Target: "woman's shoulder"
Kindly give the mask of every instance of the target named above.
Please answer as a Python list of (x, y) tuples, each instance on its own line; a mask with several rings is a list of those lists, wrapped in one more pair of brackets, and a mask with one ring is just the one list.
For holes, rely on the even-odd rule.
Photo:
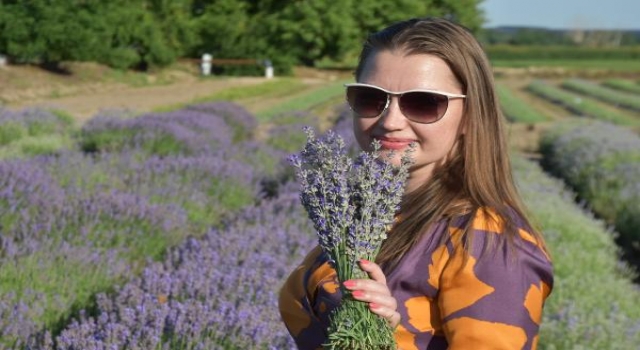
[(552, 268), (551, 258), (546, 248), (542, 235), (537, 233), (528, 223), (526, 219), (515, 210), (509, 209), (506, 214), (500, 214), (492, 208), (481, 207), (472, 212), (454, 219), (449, 225), (449, 243), (452, 249), (464, 247), (465, 251), (479, 258), (483, 255), (493, 256), (498, 255), (518, 260), (533, 258), (543, 265), (548, 265), (548, 270)]
[(516, 210), (509, 208), (505, 214), (501, 214), (496, 210), (490, 207), (480, 207), (476, 209), (454, 217), (450, 221), (450, 226), (462, 229), (468, 227), (474, 230), (478, 230), (495, 233), (503, 233), (509, 226), (528, 231), (532, 230), (527, 224), (524, 217), (517, 212)]
[(457, 231), (462, 232), (466, 230), (475, 234), (496, 235), (503, 238), (509, 233), (513, 234), (516, 233), (519, 239), (539, 245), (542, 249), (543, 244), (536, 234), (534, 229), (530, 225), (526, 219), (514, 209), (508, 208), (506, 214), (499, 214), (495, 209), (488, 207), (481, 207), (473, 211), (457, 217), (451, 220), (450, 225), (450, 230), (453, 235)]
[(529, 282), (538, 284), (543, 283), (547, 296), (553, 284), (553, 264), (541, 236), (536, 234), (524, 218), (514, 210), (510, 210), (507, 215), (501, 215), (491, 208), (482, 207), (477, 210), (462, 217), (450, 225), (450, 236), (447, 243), (451, 253), (451, 259), (459, 259), (461, 267), (470, 261), (475, 265), (473, 271), (479, 278), (489, 280), (496, 276), (510, 280), (523, 279), (527, 276)]

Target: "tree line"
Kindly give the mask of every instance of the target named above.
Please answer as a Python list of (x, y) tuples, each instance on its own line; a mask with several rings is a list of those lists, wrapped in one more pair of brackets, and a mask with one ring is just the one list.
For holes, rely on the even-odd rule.
[(269, 59), (278, 70), (285, 73), (295, 64), (312, 65), (321, 60), (340, 61), (357, 51), (367, 34), (395, 21), (428, 15), (446, 17), (466, 26), (477, 33), (485, 20), (478, 4), (483, 0), (399, 0), (391, 2), (374, 0), (260, 0), (18, 0), (10, 1), (0, 0), (0, 52), (15, 63), (33, 63), (55, 67), (65, 61), (95, 61), (115, 68), (145, 70), (170, 64), (182, 57), (198, 57), (207, 52), (218, 58), (254, 58), (258, 60)]
[(500, 27), (483, 29), (480, 35), (480, 39), (488, 45), (512, 45), (516, 46), (535, 45), (557, 45), (577, 47), (608, 48), (612, 48), (624, 46), (635, 46), (640, 45), (640, 24), (638, 30), (618, 30), (604, 29), (600, 30), (594, 29), (556, 29), (521, 27)]

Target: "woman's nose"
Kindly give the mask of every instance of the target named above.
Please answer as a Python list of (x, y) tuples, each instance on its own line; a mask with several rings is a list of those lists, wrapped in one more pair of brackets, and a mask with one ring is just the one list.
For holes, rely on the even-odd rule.
[(385, 129), (390, 130), (395, 130), (400, 129), (404, 127), (408, 121), (400, 109), (399, 104), (399, 100), (397, 96), (393, 96), (389, 102), (389, 104), (385, 111), (383, 112), (379, 122)]

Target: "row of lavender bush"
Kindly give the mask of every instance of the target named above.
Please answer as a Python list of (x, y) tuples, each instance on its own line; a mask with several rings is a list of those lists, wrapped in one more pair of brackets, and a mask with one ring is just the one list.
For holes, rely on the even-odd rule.
[(563, 182), (547, 175), (539, 165), (515, 156), (513, 162), (518, 188), (537, 225), (542, 228), (554, 265), (554, 289), (545, 305), (538, 349), (545, 350), (576, 349), (602, 349), (615, 350), (636, 349), (640, 343), (640, 288), (632, 283), (632, 273), (627, 265), (620, 262), (618, 246), (614, 242), (613, 235), (606, 224), (575, 203), (575, 194), (569, 190)]
[[(574, 121), (558, 125), (542, 136), (540, 149), (543, 155), (543, 164), (549, 172), (564, 179), (595, 212), (615, 227), (620, 234), (621, 244), (627, 248), (637, 247), (640, 239), (640, 136), (628, 129), (602, 122)], [(640, 252), (636, 249), (635, 256)]]
[(279, 196), (244, 210), (235, 219), (227, 221), (219, 228), (210, 230), (203, 237), (186, 239), (182, 244), (170, 250), (162, 262), (149, 264), (139, 276), (108, 294), (102, 293), (97, 296), (97, 306), (92, 314), (82, 313), (67, 326), (58, 336), (52, 337), (49, 331), (31, 339), (30, 348), (38, 349), (291, 349), (295, 347), (280, 319), (277, 309), (277, 289), (292, 267), (313, 244), (312, 230), (300, 206), (296, 188), (283, 188)]
[(39, 109), (27, 109), (20, 111), (12, 111), (0, 108), (0, 158), (14, 158), (18, 157), (52, 153), (61, 148), (68, 146), (70, 142), (70, 135), (74, 128), (74, 122), (71, 117), (60, 111), (54, 110), (50, 111)]
[(608, 103), (635, 111), (640, 111), (640, 99), (637, 94), (625, 92), (596, 84), (586, 80), (578, 79), (563, 80), (562, 87), (579, 93), (591, 96)]
[(69, 117), (62, 113), (57, 111), (47, 111), (40, 109), (27, 109), (17, 112), (2, 109), (0, 112), (0, 146), (5, 146), (22, 138), (27, 137), (35, 137), (42, 136), (53, 133), (62, 133), (69, 129), (73, 124), (73, 120)]
[[(275, 176), (278, 164), (284, 153), (254, 139), (253, 134), (257, 126), (255, 119), (239, 106), (227, 103), (194, 105), (176, 112), (128, 118), (116, 113), (104, 113), (87, 123), (78, 134), (78, 149), (56, 150), (52, 155), (0, 161), (0, 244), (0, 348), (22, 348), (45, 328), (53, 338), (82, 308), (92, 313), (99, 307), (93, 295), (102, 291), (107, 291), (137, 275), (149, 261), (161, 259), (167, 248), (180, 243), (187, 237), (198, 237), (220, 225), (221, 220), (264, 197), (264, 178)], [(33, 115), (32, 111), (14, 112), (16, 120), (30, 120), (19, 113)], [(51, 117), (50, 113), (40, 111), (44, 121)]]
[(604, 81), (601, 85), (625, 92), (640, 94), (640, 82), (624, 79), (609, 79), (611, 80)]
[[(274, 349), (293, 348), (293, 343), (280, 320), (277, 311), (277, 289), (290, 270), (313, 245), (314, 238), (306, 216), (299, 203), (297, 187), (285, 179), (280, 184), (275, 195), (247, 208), (232, 218), (222, 219), (222, 224), (200, 237), (189, 237), (176, 247), (168, 251), (163, 261), (147, 265), (139, 276), (129, 275), (129, 281), (107, 293), (98, 293), (95, 306), (75, 313), (69, 323), (58, 325), (58, 329), (40, 328), (21, 314), (21, 321), (13, 329), (20, 332), (16, 347), (35, 349), (237, 349), (257, 348)], [(123, 167), (118, 168), (118, 179), (131, 184), (154, 183), (153, 187), (166, 187), (172, 182), (165, 179), (140, 176), (145, 168), (156, 168), (148, 164), (138, 166), (133, 165), (127, 174), (122, 174)], [(272, 129), (269, 139), (302, 133), (301, 125), (289, 121), (306, 119), (313, 124), (309, 115), (297, 113), (281, 117), (282, 124)], [(86, 167), (86, 162), (78, 161), (74, 167), (68, 162), (54, 170), (78, 174), (79, 167)], [(125, 153), (120, 153), (108, 164), (121, 163), (132, 165)], [(339, 127), (345, 137), (348, 120), (343, 113)], [(107, 179), (115, 179), (108, 167), (103, 167)], [(155, 156), (147, 159), (158, 165), (162, 160)], [(81, 183), (83, 189), (95, 188), (92, 184)], [(129, 181), (133, 177), (143, 177), (147, 181)], [(183, 225), (191, 220), (184, 219), (176, 224)], [(121, 270), (132, 266), (120, 263)], [(171, 232), (171, 227), (155, 228)], [(167, 212), (159, 212), (160, 216), (166, 219)], [(30, 311), (23, 302), (24, 311)], [(150, 252), (139, 252), (148, 256)]]
[(536, 80), (527, 85), (528, 91), (545, 99), (558, 104), (564, 107), (572, 113), (577, 115), (584, 116), (625, 126), (640, 126), (640, 120), (628, 112), (605, 105), (585, 95), (581, 95), (569, 92), (563, 89), (546, 82), (540, 80)]

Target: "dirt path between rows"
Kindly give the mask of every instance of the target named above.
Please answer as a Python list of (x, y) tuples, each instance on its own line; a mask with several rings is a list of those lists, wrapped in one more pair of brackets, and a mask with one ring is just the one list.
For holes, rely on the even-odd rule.
[[(73, 117), (81, 124), (103, 110), (126, 110), (139, 114), (187, 103), (210, 96), (220, 91), (234, 87), (259, 84), (267, 81), (263, 76), (242, 77), (218, 76), (202, 77), (197, 67), (189, 62), (179, 62), (172, 66), (156, 72), (121, 72), (93, 63), (85, 62), (65, 63), (66, 73), (59, 74), (50, 72), (36, 66), (24, 65), (11, 65), (0, 67), (0, 108), (15, 110), (31, 107), (52, 108), (62, 110)], [(295, 77), (301, 78), (308, 86), (320, 85), (324, 82), (336, 80), (342, 72), (330, 72), (301, 67), (295, 67), (293, 71)], [(276, 98), (260, 99), (260, 105), (268, 105), (294, 96)], [(250, 99), (246, 102), (251, 105), (259, 102)]]
[(156, 109), (188, 102), (211, 95), (218, 91), (232, 87), (258, 84), (264, 82), (266, 78), (256, 77), (239, 77), (233, 78), (189, 79), (165, 85), (140, 87), (114, 86), (98, 91), (81, 92), (72, 95), (55, 98), (39, 98), (5, 104), (10, 109), (19, 109), (27, 107), (44, 107), (60, 109), (71, 115), (80, 123), (89, 119), (102, 110), (128, 110), (138, 113), (150, 112)]

